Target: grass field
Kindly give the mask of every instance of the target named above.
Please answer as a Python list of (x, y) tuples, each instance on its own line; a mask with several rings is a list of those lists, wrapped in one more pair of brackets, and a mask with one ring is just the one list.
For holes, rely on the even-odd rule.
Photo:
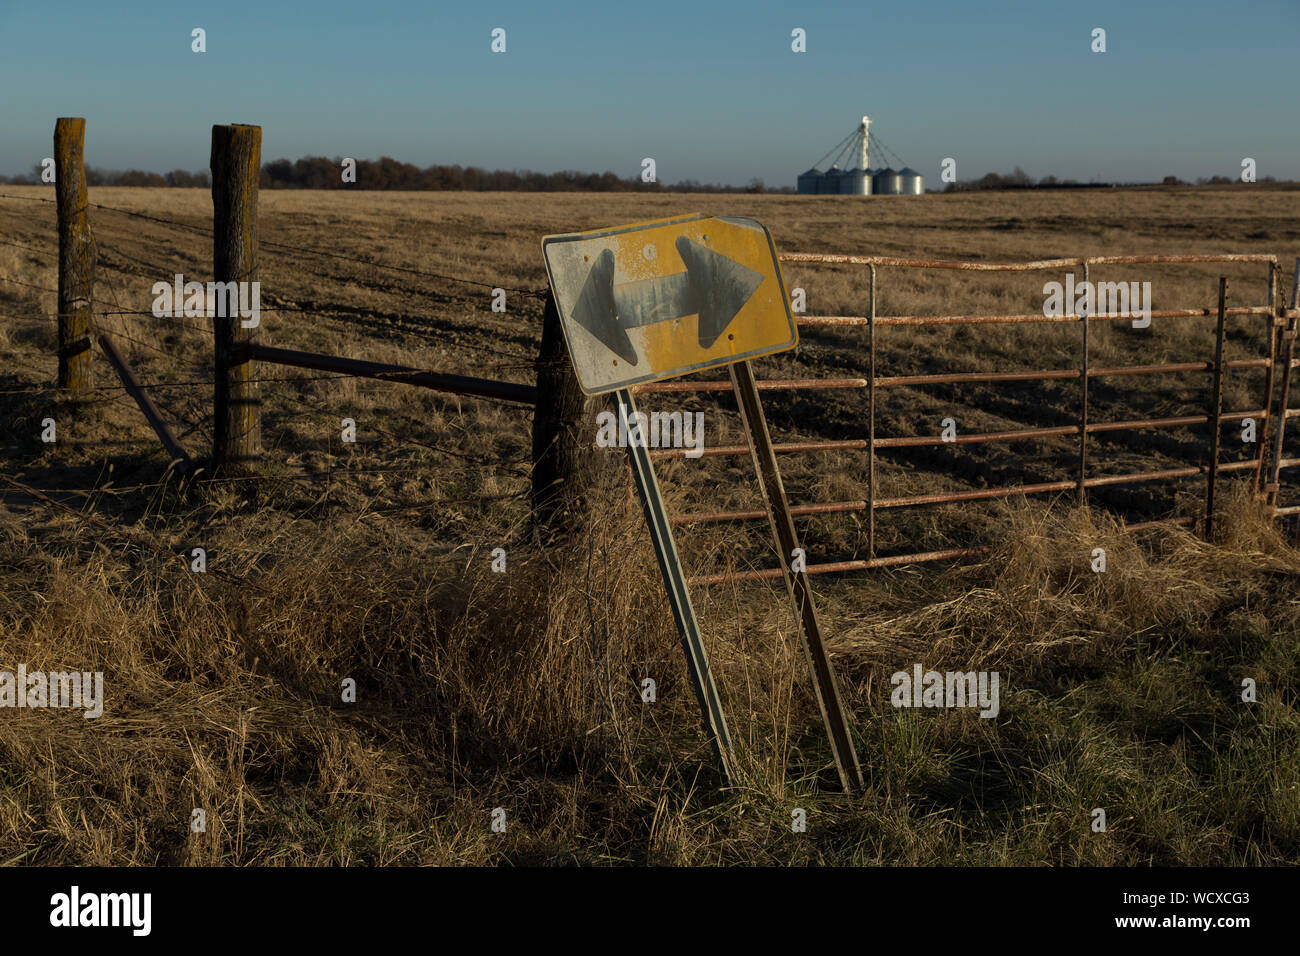
[[(881, 553), (991, 544), (978, 560), (812, 579), (869, 784), (860, 798), (841, 795), (781, 582), (697, 588), (693, 596), (725, 702), (745, 784), (721, 797), (642, 518), (617, 461), (588, 534), (570, 549), (538, 550), (526, 527), (531, 412), (514, 406), (287, 368), (265, 368), (261, 477), (179, 490), (164, 478), (165, 456), (133, 402), (113, 389), (78, 403), (52, 394), (57, 238), (49, 189), (0, 187), (0, 220), (0, 473), (47, 492), (49, 501), (0, 487), (0, 670), (103, 670), (107, 701), (100, 719), (54, 710), (0, 710), (0, 863), (144, 864), (476, 863), (1257, 864), (1300, 860), (1300, 557), (1289, 526), (1262, 520), (1243, 481), (1228, 482), (1215, 541), (1176, 528), (1126, 535), (1123, 522), (1198, 513), (1204, 479), (1096, 490), (1084, 511), (1068, 495), (880, 512), (876, 542)], [(507, 313), (492, 313), (490, 288), (543, 288), (541, 236), (697, 211), (760, 218), (783, 250), (1003, 261), (1089, 255), (1249, 252), (1277, 254), (1287, 275), (1300, 246), (1300, 189), (1259, 186), (848, 198), (736, 195), (262, 192), (262, 339), (269, 344), (529, 383), (540, 336), (541, 300), (509, 292)], [(209, 277), (212, 203), (204, 190), (91, 189), (91, 202), (189, 225), (188, 229), (92, 207), (99, 252), (96, 309), (193, 455), (210, 447), (211, 343), (201, 321), (103, 313), (149, 310), (153, 282)], [(945, 416), (966, 433), (1076, 422), (1077, 381), (882, 389), (876, 436), (936, 435)], [(880, 328), (878, 374), (1078, 367), (1077, 327)], [(886, 497), (1073, 477), (1078, 439), (881, 451), (877, 493)], [(880, 271), (879, 314), (1037, 312), (1049, 275)], [(1213, 358), (1213, 318), (1095, 324), (1090, 355), (1095, 365), (1142, 365)], [(1230, 276), (1232, 305), (1265, 304), (1262, 266), (1180, 265), (1100, 268), (1093, 280), (1151, 281), (1153, 309), (1212, 307), (1220, 273)], [(747, 457), (659, 461), (660, 478), (674, 513), (761, 505)], [(1094, 380), (1093, 421), (1203, 413), (1210, 389), (1206, 374)], [(862, 392), (764, 392), (776, 441), (865, 438)], [(1001, 713), (892, 708), (890, 675), (923, 668), (1000, 672)], [(1143, 471), (1204, 461), (1206, 428), (1101, 433), (1091, 440), (1092, 474)], [(683, 527), (678, 536), (688, 573), (775, 565), (765, 524)], [(864, 330), (805, 331), (798, 351), (757, 363), (760, 377), (863, 376)], [(781, 457), (793, 503), (862, 499), (866, 457), (839, 453)], [(790, 267), (784, 273), (815, 315), (862, 315), (868, 289), (863, 267)], [(864, 557), (865, 521), (855, 512), (799, 520), (811, 561)], [(645, 397), (642, 407), (704, 411), (708, 445), (744, 443), (733, 401)], [(1263, 372), (1235, 369), (1225, 380), (1224, 410), (1261, 408)], [(1261, 357), (1264, 320), (1231, 322), (1227, 357)], [(1223, 461), (1253, 457), (1234, 426), (1223, 431)], [(183, 555), (204, 546), (210, 572), (192, 574)], [(341, 419), (356, 420), (357, 444), (340, 443)], [(39, 441), (44, 418), (57, 420), (58, 443)], [(106, 361), (96, 357), (98, 385), (117, 384)], [(807, 810), (807, 833), (790, 832), (793, 809)], [(1089, 567), (1096, 547), (1108, 552), (1104, 575)], [(490, 569), (496, 547), (507, 550), (507, 573)], [(638, 694), (645, 676), (657, 681), (654, 704)], [(206, 832), (190, 831), (193, 809), (206, 810)], [(356, 680), (357, 702), (341, 701), (343, 679)], [(1107, 832), (1092, 832), (1093, 809), (1106, 810)], [(1281, 503), (1300, 502), (1294, 470)], [(489, 827), (496, 807), (507, 811), (504, 834)], [(1245, 678), (1257, 683), (1258, 701), (1241, 701)]]

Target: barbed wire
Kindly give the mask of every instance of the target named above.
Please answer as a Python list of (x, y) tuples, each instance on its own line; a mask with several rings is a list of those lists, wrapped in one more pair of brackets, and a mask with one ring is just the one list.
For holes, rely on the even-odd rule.
[(149, 349), (161, 355), (171, 358), (173, 354), (158, 346), (147, 342), (120, 330), (104, 330), (94, 326), (96, 332), (103, 334), (108, 334), (115, 338), (119, 338), (124, 339), (144, 348)]
[[(404, 333), (440, 342), (444, 347), (491, 353), (519, 360), (522, 364), (516, 367), (534, 367), (535, 359), (525, 353), (507, 351), (479, 344), (455, 341), (449, 342), (433, 330), (397, 326)], [(261, 311), (317, 315), (329, 321), (334, 321), (346, 326), (355, 321), (359, 325), (362, 320), (352, 320), (344, 316), (326, 314), (331, 309), (309, 308), (290, 306), (265, 306)], [(104, 316), (116, 316), (165, 318), (207, 335), (212, 329), (178, 321), (179, 317), (166, 314), (160, 315), (150, 310), (123, 310), (119, 309), (97, 313)], [(401, 318), (416, 318), (410, 315)], [(384, 317), (376, 315), (376, 319)]]
[[(112, 495), (160, 488), (168, 486), (179, 487), (183, 484), (192, 486), (215, 485), (233, 483), (291, 481), (315, 481), (353, 475), (376, 475), (430, 473), (438, 467), (435, 462), (417, 466), (391, 466), (368, 468), (336, 468), (319, 471), (303, 471), (294, 473), (199, 477), (186, 479), (182, 482), (175, 479), (116, 486), (110, 484), (92, 487), (74, 487), (30, 488), (46, 494), (74, 494), (85, 496), (103, 494)], [(428, 499), (425, 503), (429, 505), (505, 500), (528, 496), (528, 491), (495, 495), (471, 496), (461, 498)]]
[[(499, 288), (528, 298), (545, 299), (550, 290), (526, 290), (413, 267), (392, 265), (326, 250), (272, 240), (262, 240), (261, 245), (297, 256), (315, 256), (399, 273), (493, 289)], [(434, 339), (454, 349), (491, 353), (516, 360), (513, 364), (500, 363), (489, 368), (536, 368), (536, 360), (530, 355), (464, 342), (447, 342), (431, 329), (406, 327), (401, 331)], [(398, 444), (410, 444), (482, 465), (502, 469), (502, 463), (462, 453), (428, 442), (396, 435), (376, 425), (367, 426)], [(205, 334), (211, 330), (182, 321), (174, 314), (158, 316), (153, 310), (123, 310), (114, 283), (104, 282), (116, 308), (99, 314), (104, 317), (144, 317), (163, 318)], [(207, 236), (209, 230), (191, 224), (98, 203), (86, 203), (90, 207)], [(403, 468), (365, 469), (330, 469), (325, 472), (283, 476), (292, 480), (318, 480), (340, 474), (392, 473), (428, 470)], [(121, 329), (105, 330), (92, 318), (92, 328), (170, 358), (172, 353)], [(257, 382), (315, 381), (364, 377), (349, 372), (315, 376), (275, 376), (251, 380)], [(158, 389), (214, 386), (211, 378), (178, 382), (144, 382), (141, 388)], [(110, 253), (151, 270), (167, 271), (162, 266), (113, 247)], [(269, 305), (268, 312), (319, 315), (329, 309)], [(63, 391), (54, 386), (34, 386), (0, 390), (0, 394), (37, 394)], [(304, 414), (329, 412), (325, 407), (290, 395), (288, 399), (308, 409)], [(13, 284), (57, 295), (59, 290), (7, 277), (0, 278)], [(324, 317), (345, 326), (354, 326), (363, 320), (335, 313)], [(94, 386), (80, 391), (123, 392), (130, 387), (124, 385)], [(14, 242), (4, 242), (25, 251), (57, 257), (56, 253)], [(56, 204), (55, 200), (38, 197), (24, 197), (0, 194), (0, 198)], [(520, 477), (529, 478), (529, 472), (506, 466), (504, 470)], [(126, 401), (126, 396), (119, 394), (92, 401)], [(52, 322), (60, 315), (31, 315)], [(120, 266), (108, 266), (111, 271), (127, 274)], [(24, 363), (19, 364), (41, 375), (40, 370)], [(203, 425), (202, 420), (188, 431), (187, 435)]]
[(214, 328), (197, 325), (184, 321), (183, 315), (177, 315), (173, 313), (165, 313), (159, 314), (149, 310), (114, 310), (96, 313), (103, 317), (126, 317), (139, 318), (150, 317), (165, 320), (177, 326), (189, 329), (207, 335), (214, 333)]
[[(111, 247), (105, 247), (101, 250), (113, 255), (119, 255), (139, 265), (142, 265), (155, 272), (174, 275), (175, 273), (173, 268), (148, 261), (132, 255), (115, 246)], [(115, 271), (124, 272), (127, 271), (117, 267)], [(105, 268), (115, 269), (111, 266), (105, 266)]]
[(308, 248), (270, 240), (259, 240), (259, 246), (264, 245), (302, 255), (325, 257), (386, 270), (491, 289), (501, 288), (505, 291), (529, 298), (544, 300), (549, 294), (549, 290), (537, 289), (523, 289), (490, 282), (402, 266), (393, 265), (327, 251)]
[[(531, 471), (509, 467), (510, 462), (473, 456), (407, 436), (398, 436), (373, 423), (367, 423), (365, 427), (401, 444), (413, 444), (426, 449), (464, 459), (476, 464), (498, 469), (525, 478), (531, 478)], [(292, 395), (286, 395), (287, 399), (307, 408), (311, 413), (326, 414), (335, 413), (336, 410), (312, 403)]]
[[(190, 568), (184, 552), (178, 552), (158, 539), (156, 535), (147, 535), (114, 526), (95, 515), (82, 512), (52, 498), (42, 491), (6, 475), (0, 474), (0, 480), (31, 496), (42, 503), (71, 515), (79, 521), (88, 522), (121, 539), (126, 540), (142, 548), (180, 561), (188, 573)], [(231, 574), (220, 569), (212, 569), (214, 576), (252, 587), (258, 590), (265, 589), (257, 582)], [(206, 596), (191, 572), (191, 582), (201, 595)]]
[[(84, 208), (96, 208), (162, 224), (190, 230), (206, 236), (210, 235), (210, 231), (200, 226), (153, 216), (146, 214), (92, 202), (87, 202)], [(57, 200), (43, 197), (31, 197), (0, 194), (0, 199), (6, 199), (20, 201), (38, 202), (50, 205), (57, 205)]]
[[(313, 376), (267, 376), (250, 379), (245, 381), (257, 383), (311, 382), (354, 377), (343, 372), (325, 375)], [(146, 389), (160, 389), (178, 387), (215, 386), (215, 379), (200, 379), (177, 382), (163, 381), (143, 382), (138, 386)], [(35, 386), (9, 389), (0, 389), (0, 394), (24, 394), (44, 392), (62, 392), (67, 390), (55, 385)], [(98, 385), (79, 388), (77, 391), (97, 391), (124, 390), (130, 387), (123, 385)], [(19, 362), (25, 368), (38, 373), (42, 370)]]
[[(445, 347), (463, 348), (472, 351), (485, 352), (519, 360), (526, 363), (533, 363), (535, 359), (525, 353), (507, 351), (480, 344), (454, 341), (450, 342), (440, 333), (434, 330), (420, 327), (410, 327), (398, 326), (403, 333), (438, 342)], [(322, 316), (329, 321), (334, 321), (346, 326), (353, 324), (359, 325), (363, 321), (335, 315)], [(409, 316), (405, 318), (415, 318)]]
[(5, 313), (2, 317), (6, 319), (19, 319), (24, 320), (39, 319), (51, 322), (56, 322), (58, 318), (72, 315), (72, 313), (41, 312), (37, 313)]
[(41, 286), (4, 276), (0, 276), (0, 281), (8, 282), (45, 292), (58, 295), (60, 291), (56, 288), (52, 288)]
[[(170, 355), (164, 349), (143, 341), (120, 330), (114, 330), (114, 334), (126, 339), (140, 346), (151, 349), (163, 355)], [(112, 283), (107, 281), (103, 284), (108, 288), (109, 293), (118, 309), (122, 307)], [(105, 330), (99, 328), (92, 315), (89, 323), (99, 334), (104, 334)]]
[[(517, 360), (522, 363), (519, 367), (526, 367), (534, 361), (532, 357), (524, 353), (503, 350), (480, 344), (457, 341), (450, 343), (435, 330), (416, 327), (398, 326), (403, 333), (441, 342), (445, 346), (472, 351), (489, 353)], [(362, 324), (365, 320), (337, 314), (329, 314), (330, 308), (269, 305), (262, 308), (267, 312), (323, 316), (322, 317), (345, 326)], [(456, 277), (444, 276), (419, 270), (409, 270), (404, 267), (391, 267), (333, 253), (317, 251), (321, 254), (362, 264), (413, 272), (434, 277), (451, 279), (496, 288), (489, 283), (480, 283), (475, 280), (461, 280)], [(101, 314), (107, 316), (150, 316), (175, 320), (176, 316), (159, 316), (151, 310), (129, 310), (123, 309), (111, 284), (105, 282), (118, 308)], [(41, 286), (4, 276), (0, 276), (0, 280), (9, 282), (39, 291), (57, 295), (59, 289)], [(112, 207), (100, 207), (148, 219), (157, 218), (134, 213), (128, 210), (119, 210)], [(534, 297), (544, 297), (544, 294), (516, 289), (507, 290)], [(186, 323), (179, 323), (205, 334), (210, 330)], [(168, 270), (136, 258), (135, 261), (163, 271)], [(35, 197), (17, 197), (0, 195), (0, 198), (23, 199), (35, 199)], [(422, 318), (417, 316), (401, 316), (397, 318), (410, 320)], [(118, 249), (114, 249), (114, 253), (135, 259)], [(375, 314), (374, 319), (380, 320), (386, 317)], [(139, 343), (148, 348), (157, 348), (146, 343)], [(310, 255), (314, 250), (303, 250)], [(38, 200), (46, 203), (54, 200)], [(335, 277), (343, 279), (347, 277)]]
[(58, 255), (57, 249), (53, 251), (24, 245), (19, 243), (7, 240), (0, 240), (0, 244), (15, 247), (34, 254), (48, 256), (57, 259)]
[[(545, 299), (549, 294), (549, 290), (535, 289), (527, 290), (448, 274), (372, 261), (325, 250), (259, 238), (259, 246), (277, 248), (300, 254), (340, 260), (387, 270), (492, 289), (502, 288), (510, 292), (532, 298)], [(210, 231), (203, 227), (88, 201), (86, 206), (192, 231), (210, 237)], [(8, 199), (56, 204), (56, 200), (39, 197), (26, 197), (0, 194), (0, 199)]]

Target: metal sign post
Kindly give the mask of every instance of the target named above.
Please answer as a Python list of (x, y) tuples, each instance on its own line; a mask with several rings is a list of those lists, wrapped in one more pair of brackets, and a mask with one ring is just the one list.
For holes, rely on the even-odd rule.
[(789, 568), (797, 538), (748, 359), (794, 348), (799, 338), (769, 230), (753, 219), (694, 215), (581, 233), (544, 237), (542, 246), (554, 299), (579, 384), (586, 394), (616, 392), (622, 427), (656, 553), (703, 717), (706, 732), (728, 787), (733, 785), (730, 739), (675, 544), (630, 387), (722, 365), (729, 366), (785, 572), (788, 591), (795, 606), (818, 701), (843, 786), (849, 793), (862, 789), (862, 778), (832, 667), (823, 644), (806, 572)]
[(724, 715), (663, 502), (631, 390), (634, 384), (667, 378), (793, 348), (798, 338), (771, 235), (757, 220), (697, 214), (588, 232), (544, 237), (543, 254), (563, 333), (581, 389), (588, 394), (615, 392), (632, 468), (708, 738), (727, 788), (734, 786), (734, 761)]
[(741, 415), (746, 428), (760, 486), (766, 505), (789, 595), (794, 606), (814, 684), (815, 695), (827, 730), (840, 780), (846, 792), (857, 793), (863, 789), (863, 778), (839, 692), (836, 676), (823, 642), (813, 597), (805, 569), (794, 570), (794, 557), (799, 546), (797, 535), (750, 363), (746, 360), (732, 364), (729, 368)]
[(685, 653), (688, 668), (703, 718), (705, 734), (709, 741), (726, 787), (734, 787), (731, 743), (719, 695), (713, 678), (671, 529), (669, 519), (646, 443), (646, 436), (641, 431), (632, 394), (627, 388), (616, 392), (621, 423), (629, 436), (627, 449), (669, 601)]

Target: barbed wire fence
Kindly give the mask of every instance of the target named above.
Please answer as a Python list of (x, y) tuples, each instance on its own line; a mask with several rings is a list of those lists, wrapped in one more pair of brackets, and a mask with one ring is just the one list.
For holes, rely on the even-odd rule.
[[(979, 549), (960, 548), (900, 555), (877, 555), (873, 541), (876, 510), (1040, 492), (1054, 493), (1115, 483), (1112, 477), (1089, 477), (1084, 472), (1088, 437), (1115, 427), (1162, 427), (1233, 420), (1240, 415), (1258, 416), (1274, 445), (1273, 460), (1266, 461), (1268, 440), (1252, 462), (1230, 463), (1219, 470), (1249, 469), (1275, 514), (1298, 513), (1300, 506), (1278, 506), (1277, 471), (1300, 464), (1281, 453), (1286, 421), (1297, 413), (1288, 406), (1287, 387), (1295, 361), (1295, 303), (1287, 310), (1274, 257), (1097, 257), (1010, 264), (792, 254), (782, 261), (865, 266), (870, 269), (871, 306), (866, 316), (798, 316), (804, 328), (865, 326), (873, 342), (877, 326), (1045, 321), (1035, 316), (876, 316), (875, 309), (876, 267), (1026, 270), (1081, 265), (1125, 261), (1265, 261), (1271, 265), (1268, 304), (1221, 313), (1265, 316), (1271, 331), (1262, 357), (1248, 362), (1182, 363), (1145, 371), (1194, 370), (1217, 372), (1236, 366), (1257, 366), (1267, 372), (1261, 409), (1114, 423), (1088, 422), (1086, 381), (1093, 375), (1126, 374), (1143, 369), (1087, 369), (1038, 371), (1022, 373), (946, 373), (889, 377), (876, 375), (874, 345), (865, 378), (765, 380), (759, 388), (860, 390), (868, 395), (869, 436), (853, 441), (784, 443), (777, 450), (801, 455), (848, 449), (867, 452), (870, 470), (865, 499), (796, 505), (795, 513), (807, 516), (865, 511), (869, 538), (866, 559), (824, 563), (819, 571), (853, 570), (966, 556)], [(877, 437), (874, 433), (876, 389), (964, 381), (1009, 381), (1077, 377), (1085, 389), (1081, 424), (962, 436), (962, 444), (1072, 435), (1080, 439), (1079, 476), (1067, 480), (978, 492), (951, 492), (887, 500), (877, 494), (874, 468), (877, 449), (935, 446), (937, 437)], [(90, 314), (90, 337), (130, 344), (143, 366), (158, 369), (146, 379), (80, 386), (75, 391), (80, 403), (134, 402), (149, 414), (140, 395), (146, 392), (181, 429), (177, 442), (197, 433), (210, 441), (231, 415), (218, 394), (231, 369), (212, 366), (200, 348), (179, 352), (168, 347), (167, 336), (198, 335), (206, 346), (215, 329), (181, 313), (127, 308), (128, 290), (118, 280), (125, 276), (153, 278), (173, 275), (175, 267), (113, 243), (100, 250), (109, 264), (100, 284), (111, 306)], [(263, 371), (243, 373), (237, 385), (247, 390), (264, 385), (279, 389), (279, 404), (296, 410), (277, 413), (279, 425), (334, 413), (306, 392), (309, 384), (361, 379), (430, 386), (454, 392), (471, 381), (475, 398), (528, 409), (536, 402), (536, 390), (519, 382), (466, 378), (432, 368), (397, 366), (270, 348), (251, 340), (243, 344), (244, 354), (261, 360)], [(547, 361), (534, 354), (460, 338), (448, 343), (445, 329), (473, 329), (446, 315), (393, 314), (379, 309), (293, 304), (270, 298), (267, 315), (308, 316), (363, 336), (378, 326), (461, 350), (476, 371), (535, 373)], [(452, 283), (478, 289), (503, 290), (545, 311), (549, 290), (517, 287), (279, 240), (260, 239), (256, 246), (296, 266), (312, 262), (313, 275), (348, 283), (357, 277), (328, 270), (329, 262), (402, 277), (402, 284), (388, 287), (409, 301)], [(329, 454), (322, 468), (264, 475), (241, 475), (203, 472), (192, 479), (195, 486), (273, 481), (332, 482), (369, 475), (413, 474), (433, 466), (337, 467)], [(460, 459), (509, 478), (530, 479), (537, 457), (509, 460), (476, 454), (367, 423), (367, 429), (388, 439), (389, 446)], [(81, 207), (104, 214), (106, 236), (113, 216), (137, 220), (190, 236), (212, 237), (215, 231), (199, 224), (88, 201)], [(162, 480), (110, 488), (29, 488), (42, 494), (110, 495), (159, 490), (175, 482), (171, 474)], [(758, 511), (732, 510), (679, 515), (673, 523), (693, 524), (757, 520)], [(686, 380), (639, 387), (637, 392), (725, 392), (727, 383)], [(12, 313), (6, 317), (36, 324), (48, 331), (76, 312), (52, 310)], [(59, 254), (31, 243), (50, 239), (33, 233), (0, 243), (28, 255), (59, 260)], [(0, 386), (0, 395), (68, 394), (64, 387), (18, 383)], [(527, 492), (429, 500), (428, 505), (482, 503), (524, 498)], [(60, 289), (0, 274), (0, 282), (60, 299)], [(265, 374), (269, 363), (313, 369), (324, 374)], [(0, 200), (59, 206), (57, 199), (0, 193)], [(1161, 316), (1213, 316), (1211, 309), (1168, 311)], [(746, 447), (710, 448), (708, 456), (744, 454)], [(49, 372), (14, 359), (10, 362), (48, 380)], [(695, 583), (721, 583), (731, 575), (703, 575)], [(416, 505), (374, 506), (398, 512)], [(1275, 401), (1275, 377), (1283, 387), (1280, 401)], [(770, 568), (745, 576), (772, 577)], [(1207, 473), (1198, 467), (1181, 471), (1186, 475)], [(659, 451), (655, 457), (677, 457), (681, 453)], [(1132, 478), (1159, 478), (1166, 474), (1154, 472)], [(1073, 314), (1049, 321), (1079, 321)], [(1088, 320), (1083, 321), (1085, 357)]]
[[(187, 369), (183, 350), (172, 350), (159, 343), (171, 335), (195, 333), (209, 342), (213, 330), (176, 310), (171, 312), (123, 307), (127, 289), (118, 285), (123, 276), (171, 276), (172, 266), (113, 244), (101, 251), (98, 293), (105, 307), (91, 314), (88, 332), (106, 354), (114, 351), (113, 341), (126, 342), (147, 365), (180, 373), (137, 378), (121, 356), (115, 358), (124, 381), (109, 384), (81, 382), (74, 391), (78, 406), (135, 400), (143, 410), (157, 398), (181, 429), (180, 439), (213, 426), (207, 402), (220, 380), (194, 349)], [(204, 474), (202, 468), (189, 482), (194, 487), (279, 481), (328, 483), (369, 476), (431, 475), (443, 467), (440, 462), (339, 467), (329, 454), (323, 468), (260, 474)], [(496, 290), (503, 286), (471, 277), (390, 263), (294, 243), (265, 239), (259, 245), (294, 262), (345, 262), (351, 266), (401, 275), (406, 294), (415, 299), (422, 290), (410, 281), (448, 283)], [(68, 507), (51, 495), (83, 497), (159, 491), (176, 484), (175, 459), (162, 480), (121, 485), (40, 488), (10, 475), (0, 475), (10, 489), (20, 491), (27, 499), (65, 512)], [(493, 460), (367, 423), (367, 430), (384, 436), (390, 449), (436, 453), (519, 479), (529, 479), (528, 460)], [(441, 344), (478, 357), (472, 360), (478, 370), (533, 371), (537, 358), (521, 351), (493, 347), (462, 339)], [(79, 209), (146, 222), (192, 236), (211, 237), (211, 230), (196, 224), (86, 200)], [(333, 369), (327, 374), (260, 374), (244, 379), (250, 385), (301, 387), (308, 384), (359, 378), (383, 379), (385, 375)], [(32, 217), (20, 238), (0, 241), (25, 256), (60, 261), (59, 252), (38, 245), (56, 238), (40, 228), (42, 220)], [(366, 325), (355, 316), (330, 312), (329, 306), (307, 308), (273, 302), (264, 311), (273, 314), (309, 315), (363, 331)], [(523, 499), (527, 491), (423, 499), (423, 506), (477, 505)], [(7, 312), (6, 319), (38, 325), (47, 338), (71, 313), (52, 310)], [(0, 386), (0, 396), (68, 396), (65, 385), (17, 383)], [(283, 423), (326, 414), (327, 407), (286, 390), (283, 403), (298, 406), (298, 413), (283, 415)], [(0, 275), (0, 282), (58, 300), (61, 289), (10, 275)], [(417, 316), (397, 316), (404, 333), (435, 339), (439, 330), (424, 325)], [(59, 200), (5, 193), (0, 200), (59, 207)], [(506, 286), (506, 291), (527, 301), (544, 300), (547, 291)], [(48, 381), (50, 372), (12, 356), (9, 364)], [(401, 512), (415, 505), (369, 505), (369, 513)], [(393, 373), (395, 382), (411, 374), (435, 376), (445, 373), (417, 368)], [(113, 232), (106, 222), (95, 225), (101, 235)], [(61, 170), (61, 175), (83, 175), (79, 170)], [(87, 240), (98, 247), (93, 234)]]

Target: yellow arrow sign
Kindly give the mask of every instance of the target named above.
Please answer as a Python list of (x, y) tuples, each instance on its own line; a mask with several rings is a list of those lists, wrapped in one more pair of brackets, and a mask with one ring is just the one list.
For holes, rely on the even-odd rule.
[(797, 345), (797, 333), (770, 233), (754, 219), (696, 215), (543, 238), (543, 251), (565, 338), (583, 392), (597, 394), (790, 349)]

